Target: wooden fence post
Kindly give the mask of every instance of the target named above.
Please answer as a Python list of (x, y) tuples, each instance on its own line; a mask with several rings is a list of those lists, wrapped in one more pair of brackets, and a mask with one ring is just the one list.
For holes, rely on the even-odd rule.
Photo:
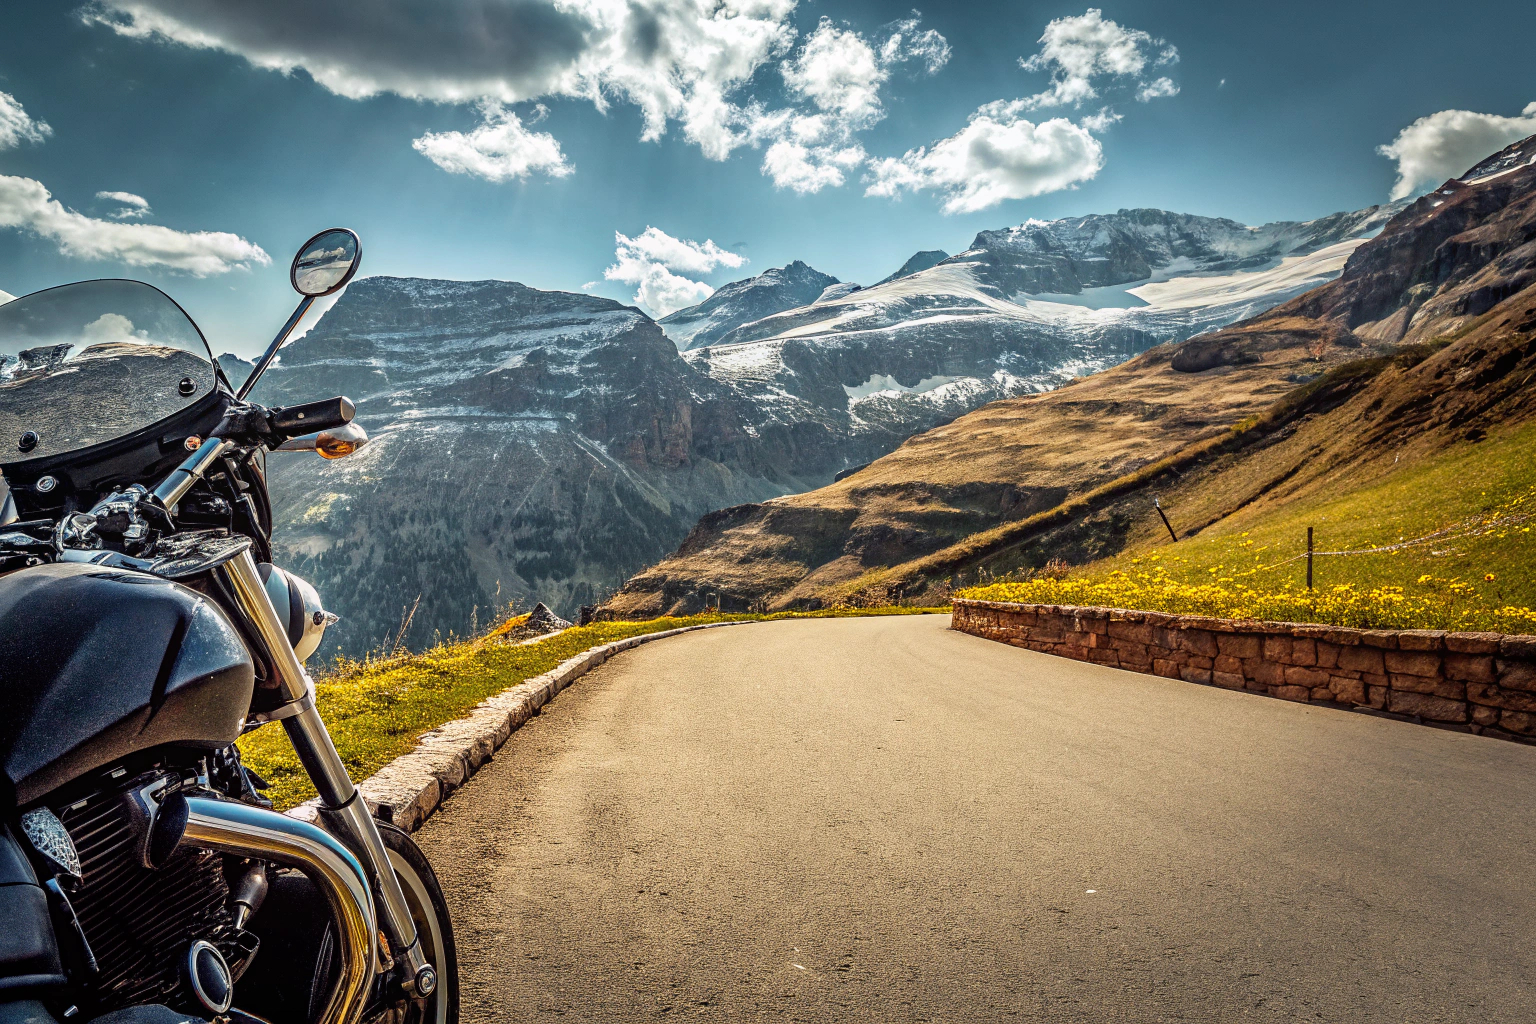
[(1306, 571), (1307, 589), (1312, 591), (1314, 583), (1314, 530), (1310, 525), (1307, 529), (1306, 556)]

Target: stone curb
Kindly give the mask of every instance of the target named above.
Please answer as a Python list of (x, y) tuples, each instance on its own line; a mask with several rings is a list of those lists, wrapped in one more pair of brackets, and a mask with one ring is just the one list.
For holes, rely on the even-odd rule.
[[(357, 786), (375, 816), (408, 832), (416, 831), (450, 794), (460, 786), (502, 746), (518, 728), (537, 713), (543, 705), (584, 674), (605, 663), (611, 656), (649, 642), (698, 630), (751, 624), (754, 620), (702, 624), (636, 636), (598, 646), (569, 658), (551, 671), (529, 679), (486, 699), (469, 715), (422, 734), (414, 751), (396, 758)], [(315, 821), (319, 807), (318, 799), (311, 799), (285, 813), (300, 820)], [(523, 643), (540, 642), (558, 634), (550, 634)]]

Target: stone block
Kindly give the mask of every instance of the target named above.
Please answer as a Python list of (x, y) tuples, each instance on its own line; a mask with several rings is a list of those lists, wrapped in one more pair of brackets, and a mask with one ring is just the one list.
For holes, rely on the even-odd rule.
[(1334, 699), (1334, 695), (1329, 687), (1314, 687), (1309, 694), (1312, 701), (1330, 701)]
[(1506, 658), (1521, 658), (1531, 660), (1536, 660), (1536, 636), (1520, 635), (1512, 635), (1501, 638), (1500, 645), (1500, 654)]
[(1119, 656), (1114, 650), (1103, 648), (1091, 648), (1088, 660), (1092, 663), (1114, 667), (1119, 667)]
[(1278, 685), (1283, 682), (1284, 672), (1284, 666), (1273, 661), (1263, 660), (1250, 660), (1245, 663), (1246, 675), (1251, 679), (1263, 685)]
[(1128, 660), (1145, 661), (1151, 659), (1148, 647), (1143, 644), (1125, 640), (1116, 640), (1113, 645), (1113, 650), (1119, 654), (1122, 661)]
[(1438, 651), (1444, 648), (1445, 631), (1429, 630), (1407, 630), (1398, 632), (1397, 639), (1397, 645), (1400, 650), (1429, 651)]
[(1418, 651), (1388, 651), (1385, 655), (1385, 664), (1389, 673), (1422, 676), (1439, 676), (1441, 667), (1441, 656), (1437, 653)]
[(1366, 702), (1369, 707), (1380, 709), (1386, 707), (1390, 693), (1390, 687), (1383, 685), (1368, 685)]
[(1501, 713), (1499, 725), (1508, 731), (1524, 735), (1536, 733), (1536, 716), (1526, 712), (1512, 711), (1505, 711)]
[(1240, 673), (1221, 671), (1212, 671), (1211, 676), (1212, 682), (1218, 686), (1230, 689), (1244, 689), (1246, 685), (1246, 678)]
[(1180, 630), (1178, 644), (1179, 648), (1207, 658), (1213, 658), (1220, 653), (1214, 635), (1202, 629), (1187, 629)]
[(1281, 699), (1299, 702), (1306, 702), (1310, 699), (1311, 688), (1300, 685), (1291, 685), (1287, 684), (1275, 688), (1275, 696)]
[(1499, 649), (1500, 634), (1487, 632), (1449, 632), (1445, 638), (1445, 648), (1450, 651), (1468, 654), (1497, 654)]
[(1290, 636), (1266, 636), (1263, 641), (1263, 656), (1266, 660), (1283, 665), (1290, 663), (1292, 644)]
[(1358, 646), (1361, 641), (1361, 631), (1355, 629), (1335, 627), (1327, 631), (1325, 638), (1328, 642), (1342, 646)]
[(1218, 650), (1221, 655), (1236, 659), (1255, 658), (1262, 656), (1262, 641), (1260, 637), (1248, 635), (1222, 635), (1217, 637)]
[(1315, 624), (1304, 623), (1295, 625), (1291, 632), (1295, 637), (1307, 639), (1320, 639), (1326, 637), (1331, 627)]
[(1352, 676), (1332, 675), (1329, 680), (1328, 687), (1337, 701), (1364, 705), (1367, 701), (1366, 684), (1361, 680)]
[(1536, 692), (1536, 664), (1524, 659), (1510, 659), (1502, 657), (1496, 660), (1496, 669), (1500, 686), (1509, 689), (1515, 689)]
[(1472, 721), (1477, 725), (1488, 726), (1497, 724), (1501, 713), (1497, 708), (1473, 704), (1470, 709)]
[(1303, 666), (1287, 666), (1284, 671), (1285, 685), (1302, 687), (1309, 690), (1315, 687), (1326, 686), (1329, 680), (1329, 675), (1325, 672), (1316, 669)]
[(1447, 677), (1468, 682), (1492, 683), (1498, 679), (1494, 658), (1490, 656), (1459, 653), (1448, 653), (1443, 656), (1442, 669)]
[(1152, 672), (1159, 676), (1170, 678), (1180, 678), (1179, 667), (1174, 661), (1161, 658), (1157, 658), (1152, 660)]
[(1505, 690), (1496, 685), (1469, 681), (1466, 685), (1466, 698), (1475, 704), (1517, 711), (1536, 713), (1536, 693), (1517, 690)]
[(1294, 666), (1316, 666), (1316, 651), (1315, 640), (1308, 638), (1295, 638), (1292, 642), (1291, 658), (1289, 663)]
[(1393, 672), (1388, 675), (1393, 690), (1425, 694), (1430, 694), (1455, 699), (1465, 699), (1466, 684), (1457, 680), (1450, 680), (1437, 676), (1422, 676)]
[(1214, 662), (1212, 658), (1191, 654), (1187, 654), (1183, 662), (1193, 668), (1204, 670), (1209, 670), (1214, 668)]
[(1153, 643), (1155, 639), (1155, 631), (1153, 627), (1142, 622), (1136, 622), (1121, 620), (1111, 620), (1108, 626), (1108, 635), (1113, 638), (1137, 643), (1145, 645)]
[(1239, 657), (1223, 654), (1215, 658), (1213, 662), (1213, 670), (1218, 672), (1242, 674), (1243, 664)]
[(1212, 681), (1212, 672), (1208, 669), (1202, 669), (1184, 665), (1180, 670), (1180, 678), (1187, 682), (1210, 685)]
[(1396, 633), (1391, 631), (1371, 630), (1366, 630), (1360, 632), (1360, 640), (1361, 644), (1370, 646), (1385, 650), (1397, 649)]
[(1465, 722), (1467, 718), (1467, 702), (1428, 694), (1405, 691), (1393, 688), (1389, 693), (1386, 709), (1391, 712), (1412, 715), (1435, 721), (1452, 722)]
[(1383, 652), (1376, 648), (1361, 646), (1341, 648), (1338, 659), (1338, 667), (1343, 670), (1384, 674), (1385, 668)]
[(1338, 659), (1342, 648), (1325, 640), (1315, 640), (1316, 659), (1315, 666), (1321, 669), (1332, 669), (1338, 667)]

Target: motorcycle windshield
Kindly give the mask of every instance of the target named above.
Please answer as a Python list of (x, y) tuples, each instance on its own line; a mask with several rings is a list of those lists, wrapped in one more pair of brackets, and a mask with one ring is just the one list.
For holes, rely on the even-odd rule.
[(0, 463), (60, 455), (102, 443), (147, 427), (205, 397), (217, 384), (212, 355), (199, 329), (176, 302), (151, 285), (127, 280), (98, 280), (50, 288), (0, 304)]

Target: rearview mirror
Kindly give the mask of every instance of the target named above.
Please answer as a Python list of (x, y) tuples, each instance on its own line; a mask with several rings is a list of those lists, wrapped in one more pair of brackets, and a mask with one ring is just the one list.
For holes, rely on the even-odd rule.
[(300, 294), (313, 298), (329, 295), (339, 290), (351, 280), (360, 264), (361, 244), (357, 235), (349, 229), (333, 228), (316, 235), (303, 245), (294, 258), (290, 272), (291, 284)]

